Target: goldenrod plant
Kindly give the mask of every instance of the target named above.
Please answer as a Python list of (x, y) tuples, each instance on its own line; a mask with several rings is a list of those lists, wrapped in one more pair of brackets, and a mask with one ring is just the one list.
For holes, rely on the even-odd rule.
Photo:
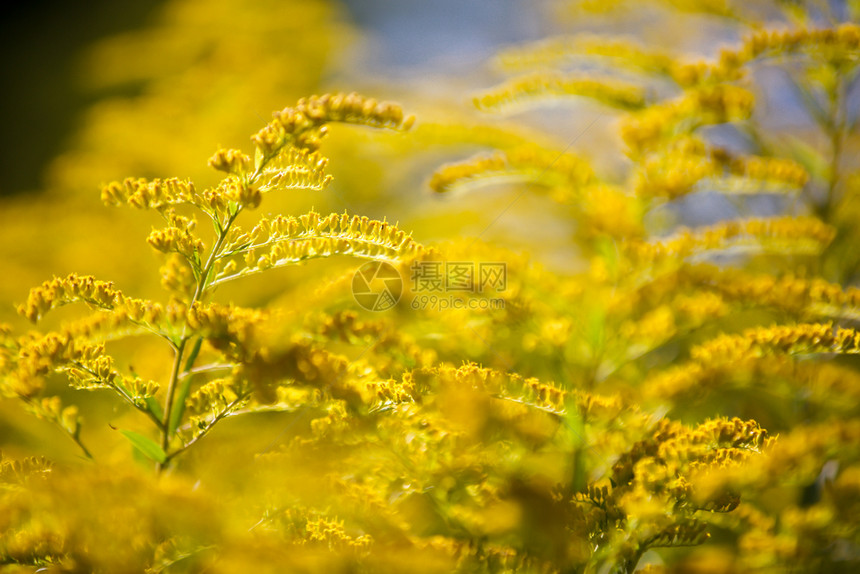
[[(404, 118), (401, 109), (394, 104), (368, 99), (353, 93), (308, 98), (275, 114), (275, 119), (252, 138), (256, 146), (255, 160), (238, 150), (220, 150), (208, 161), (211, 167), (229, 174), (216, 187), (199, 192), (191, 181), (128, 179), (105, 186), (101, 199), (108, 205), (157, 210), (167, 227), (153, 230), (146, 242), (168, 256), (162, 271), (162, 285), (173, 295), (166, 304), (125, 296), (110, 283), (75, 274), (47, 281), (33, 290), (18, 312), (34, 322), (53, 308), (81, 301), (100, 311), (61, 330), (20, 344), (8, 389), (23, 400), (40, 415), (63, 426), (87, 457), (93, 456), (81, 442), (74, 407), (61, 410), (56, 399), (34, 401), (46, 374), (57, 370), (67, 374), (73, 389), (111, 389), (152, 420), (160, 436), (157, 442), (132, 431), (122, 431), (141, 452), (163, 466), (205, 434), (216, 422), (246, 406), (254, 384), (246, 375), (214, 379), (189, 396), (192, 379), (204, 340), (209, 340), (239, 364), (253, 365), (270, 359), (251, 348), (254, 327), (265, 319), (259, 312), (211, 302), (211, 294), (218, 285), (248, 275), (318, 257), (348, 254), (360, 257), (390, 259), (409, 256), (421, 249), (411, 237), (390, 224), (344, 213), (321, 217), (316, 211), (297, 217), (263, 218), (246, 233), (235, 221), (244, 210), (258, 208), (265, 193), (275, 189), (321, 189), (331, 178), (323, 173), (327, 160), (318, 153), (320, 140), (334, 121), (408, 130), (413, 118)], [(118, 371), (103, 341), (148, 332), (163, 339), (173, 350), (174, 357), (163, 403), (155, 399), (160, 384)], [(208, 218), (213, 228), (212, 246), (207, 250), (196, 229), (197, 218), (177, 213), (180, 206), (191, 206)], [(170, 450), (182, 422), (187, 400), (192, 402), (195, 415), (189, 434)], [(221, 361), (203, 371), (231, 373), (233, 363)]]
[[(146, 240), (160, 256), (163, 298), (135, 297), (131, 290), (81, 273), (55, 277), (32, 289), (17, 311), (33, 322), (58, 314), (66, 321), (39, 331), (0, 330), (0, 387), (4, 397), (55, 427), (80, 456), (52, 457), (33, 439), (0, 458), (0, 557), (3, 572), (719, 572), (854, 571), (860, 563), (857, 511), (860, 492), (860, 340), (854, 216), (859, 172), (854, 158), (860, 37), (857, 3), (657, 1), (569, 3), (580, 22), (593, 12), (648, 10), (650, 21), (720, 25), (726, 45), (702, 60), (637, 39), (580, 34), (507, 49), (497, 59), (503, 69), (526, 73), (474, 97), (480, 112), (495, 115), (545, 101), (588, 101), (614, 120), (623, 173), (607, 173), (586, 149), (505, 124), (417, 123), (397, 105), (352, 93), (305, 97), (253, 135), (254, 153), (222, 148), (208, 162), (224, 178), (200, 190), (188, 179), (128, 179), (103, 186), (103, 203), (153, 212), (162, 220)], [(425, 175), (433, 192), (455, 196), (492, 185), (512, 191), (514, 203), (539, 190), (548, 209), (567, 217), (570, 264), (559, 271), (537, 265), (535, 253), (516, 253), (475, 237), (427, 247), (404, 226), (349, 213), (267, 214), (245, 222), (280, 193), (318, 193), (330, 184), (323, 142), (329, 130), (369, 128), (395, 132), (391, 145), (407, 164), (416, 150), (466, 145), (484, 150)], [(763, 107), (772, 85), (759, 79), (767, 66), (790, 77), (818, 137), (801, 137), (774, 123)], [(232, 299), (260, 275), (285, 284), (285, 297)], [(686, 220), (709, 193), (734, 206), (702, 226)], [(308, 271), (324, 259), (334, 263), (327, 285)]]

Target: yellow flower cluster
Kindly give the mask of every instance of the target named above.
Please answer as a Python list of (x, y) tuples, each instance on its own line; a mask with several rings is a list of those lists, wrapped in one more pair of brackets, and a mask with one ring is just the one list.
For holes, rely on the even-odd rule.
[(730, 301), (746, 305), (761, 305), (785, 310), (803, 315), (826, 316), (853, 319), (860, 317), (860, 288), (843, 288), (838, 285), (819, 279), (803, 279), (791, 276), (777, 277), (770, 275), (755, 275), (736, 269), (722, 269), (709, 265), (686, 266), (681, 272), (683, 281), (701, 287), (711, 288)]
[(172, 300), (166, 305), (147, 300), (125, 297), (121, 305), (113, 307), (112, 313), (119, 318), (125, 318), (134, 323), (146, 327), (155, 327), (166, 322), (171, 325), (178, 325), (182, 323), (184, 316), (184, 307), (176, 300)]
[(78, 362), (88, 362), (97, 361), (104, 353), (104, 346), (85, 343), (64, 333), (51, 333), (44, 336), (34, 336), (31, 340), (23, 339), (20, 344), (16, 362), (12, 365), (6, 366), (14, 368), (14, 372), (4, 373), (6, 382), (19, 394), (30, 395), (41, 390), (44, 377), (56, 368)]
[(540, 73), (514, 79), (484, 94), (474, 98), (474, 104), (481, 110), (498, 110), (533, 99), (557, 96), (577, 96), (592, 99), (607, 106), (624, 110), (640, 109), (646, 102), (644, 91), (638, 86), (604, 78), (598, 79), (583, 77), (569, 77), (548, 73)]
[(259, 206), (262, 200), (262, 190), (256, 186), (247, 184), (240, 180), (229, 177), (222, 181), (214, 191), (214, 195), (222, 201), (217, 203), (211, 200), (209, 202), (210, 206), (218, 212), (225, 212), (225, 205), (235, 204), (244, 208), (248, 208), (253, 209)]
[(588, 163), (570, 154), (561, 154), (532, 145), (516, 147), (488, 156), (478, 156), (462, 162), (444, 165), (433, 174), (429, 183), (430, 188), (437, 192), (447, 192), (458, 187), (468, 185), (486, 180), (492, 182), (523, 179), (562, 191), (569, 196), (593, 181), (594, 175)]
[(329, 352), (304, 341), (297, 341), (282, 349), (261, 348), (252, 350), (237, 350), (241, 355), (235, 358), (242, 360), (234, 372), (234, 380), (251, 385), (257, 397), (261, 402), (270, 403), (276, 399), (276, 390), (278, 386), (286, 384), (306, 385), (327, 393), (336, 398), (346, 400), (352, 404), (362, 404), (363, 399), (354, 382), (350, 364), (344, 357)]
[(140, 178), (126, 178), (122, 183), (112, 182), (102, 189), (101, 196), (102, 202), (109, 206), (116, 206), (127, 205), (140, 209), (163, 209), (169, 205), (196, 203), (199, 201), (199, 196), (192, 182), (172, 178), (164, 180), (158, 179), (150, 181)]
[(643, 316), (637, 320), (628, 320), (621, 324), (619, 332), (626, 340), (650, 343), (654, 341), (661, 341), (670, 338), (677, 333), (675, 313), (668, 305), (662, 305), (649, 311)]
[(51, 472), (54, 465), (51, 461), (44, 457), (40, 456), (34, 456), (21, 459), (9, 459), (5, 457), (0, 452), (0, 482), (7, 484), (21, 483), (33, 476), (43, 475)]
[[(383, 128), (408, 130), (414, 122), (414, 116), (405, 117), (400, 106), (392, 102), (380, 101), (352, 92), (348, 94), (339, 93), (301, 98), (298, 102), (295, 109), (309, 118), (316, 122), (328, 122), (332, 121), (357, 124)], [(276, 118), (280, 115), (276, 113)]]
[(351, 425), (353, 421), (348, 410), (348, 406), (346, 402), (342, 400), (331, 400), (325, 406), (326, 415), (322, 417), (316, 418), (311, 422), (311, 426), (314, 436), (317, 440), (324, 439), (329, 435), (344, 433), (348, 433)]
[(780, 483), (787, 468), (791, 470), (797, 481), (814, 480), (821, 470), (821, 465), (836, 452), (841, 452), (844, 459), (853, 462), (860, 458), (857, 446), (860, 442), (860, 423), (856, 420), (844, 420), (806, 426), (785, 434), (770, 443), (766, 449), (767, 456), (758, 458), (744, 467), (732, 469), (720, 476), (714, 478), (731, 484), (735, 487), (746, 485), (762, 488)]
[(57, 397), (36, 401), (31, 397), (42, 390), (44, 378), (51, 372), (65, 373), (72, 388), (89, 390), (106, 388), (115, 390), (124, 400), (144, 411), (146, 399), (155, 395), (159, 388), (158, 382), (142, 380), (139, 376), (128, 377), (115, 370), (114, 360), (106, 354), (104, 344), (86, 344), (81, 337), (74, 334), (74, 329), (21, 341), (17, 360), (14, 365), (6, 365), (4, 369), (4, 389), (28, 401), (32, 408), (36, 408), (43, 418), (53, 419), (77, 438), (77, 427), (70, 427), (67, 423), (73, 413), (70, 407), (61, 411)]
[(671, 306), (680, 316), (686, 319), (689, 324), (695, 325), (699, 325), (710, 319), (726, 316), (730, 312), (731, 306), (722, 296), (715, 293), (707, 292), (695, 292), (692, 294), (680, 294), (673, 299)]
[[(198, 206), (211, 216), (224, 213), (230, 201), (247, 207), (256, 207), (261, 202), (260, 191), (252, 185), (246, 183), (244, 178), (229, 177), (215, 188), (198, 192), (192, 182), (184, 182), (174, 178), (164, 180), (156, 179), (151, 181), (128, 178), (121, 183), (113, 182), (102, 188), (102, 201), (109, 206), (118, 206), (127, 205), (141, 209), (155, 209), (161, 211), (167, 217), (173, 217), (168, 206), (186, 204)], [(209, 161), (213, 165), (218, 165), (226, 168), (228, 159), (237, 161), (234, 156), (222, 150)]]
[(808, 394), (810, 403), (820, 405), (834, 413), (843, 413), (848, 417), (855, 416), (857, 406), (860, 402), (860, 374), (850, 368), (832, 363), (814, 364), (808, 364), (802, 361), (793, 361), (790, 365), (790, 371), (784, 375), (786, 379), (793, 379), (797, 381), (797, 387), (803, 389)]
[(605, 184), (587, 186), (584, 191), (580, 205), (582, 212), (581, 232), (584, 237), (600, 237), (606, 235), (613, 237), (635, 240), (644, 236), (644, 229), (642, 223), (642, 216), (644, 205), (623, 188)]
[(814, 51), (823, 51), (827, 58), (835, 63), (844, 62), (856, 62), (860, 52), (860, 25), (848, 21), (832, 28), (784, 30), (780, 31), (761, 31), (753, 34), (745, 39), (742, 49), (733, 57), (731, 53), (727, 53), (722, 57), (728, 60), (748, 61), (764, 56), (782, 56), (786, 54), (807, 53)]
[[(857, 447), (860, 430), (856, 420), (832, 420), (824, 424), (812, 424), (793, 429), (772, 442), (764, 451), (764, 456), (756, 457), (740, 467), (724, 469), (701, 476), (698, 481), (703, 488), (736, 490), (744, 493), (749, 502), (740, 505), (740, 516), (732, 517), (728, 525), (740, 535), (738, 551), (739, 562), (750, 568), (769, 570), (784, 570), (786, 564), (803, 564), (804, 568), (843, 563), (845, 559), (838, 555), (830, 555), (828, 550), (852, 540), (858, 497), (858, 470), (856, 464), (860, 454)], [(776, 504), (755, 493), (763, 492), (783, 492), (781, 504)], [(795, 494), (799, 503), (792, 503)]]
[[(324, 217), (313, 211), (297, 218), (290, 216), (278, 216), (272, 219), (264, 218), (249, 232), (243, 232), (235, 226), (228, 238), (224, 252), (217, 259), (215, 280), (209, 286), (214, 286), (239, 277), (310, 258), (344, 254), (367, 258), (393, 260), (415, 255), (423, 251), (423, 247), (408, 234), (388, 222), (374, 220), (364, 217), (333, 213)], [(244, 262), (245, 268), (239, 269), (239, 261)]]
[(81, 301), (103, 309), (111, 309), (124, 302), (125, 298), (120, 291), (115, 289), (112, 282), (100, 281), (91, 276), (79, 276), (75, 274), (71, 274), (65, 278), (54, 278), (31, 290), (25, 303), (18, 307), (19, 313), (34, 322), (41, 318), (49, 310), (71, 303)]
[(206, 303), (194, 302), (185, 314), (186, 323), (195, 333), (213, 340), (222, 339), (245, 347), (252, 343), (255, 329), (269, 317), (264, 311), (239, 307), (232, 304), (225, 305), (216, 303)]
[[(60, 397), (56, 396), (38, 398), (29, 396), (19, 395), (19, 398), (23, 399), (25, 403), (25, 408), (36, 417), (54, 424), (65, 432), (76, 442), (80, 443), (81, 420), (79, 416), (79, 408), (75, 405), (64, 406)], [(83, 453), (87, 454), (86, 449)]]
[(124, 302), (123, 304), (115, 307), (113, 311), (99, 311), (85, 317), (63, 324), (61, 332), (75, 338), (83, 340), (93, 340), (108, 341), (112, 339), (131, 335), (142, 334), (148, 332), (147, 328), (132, 321), (124, 309), (128, 302)]
[(645, 152), (659, 147), (679, 136), (687, 136), (702, 126), (743, 120), (748, 118), (752, 112), (755, 97), (749, 90), (729, 84), (716, 84), (701, 86), (687, 90), (675, 100), (653, 105), (625, 119), (621, 126), (621, 135), (629, 149), (629, 154), (636, 159)]
[(381, 372), (401, 372), (406, 366), (415, 367), (429, 366), (437, 361), (437, 355), (435, 351), (419, 344), (410, 336), (396, 327), (392, 321), (384, 319), (372, 320), (360, 320), (357, 313), (350, 311), (342, 311), (324, 317), (319, 324), (311, 329), (328, 340), (340, 340), (351, 343), (367, 344), (368, 341), (372, 343), (376, 369)]
[(646, 386), (646, 396), (659, 400), (681, 401), (702, 396), (712, 390), (719, 390), (726, 394), (749, 388), (766, 388), (771, 395), (792, 397), (799, 393), (803, 394), (807, 403), (815, 408), (827, 409), (831, 414), (842, 413), (852, 417), (860, 396), (858, 375), (851, 370), (831, 364), (820, 364), (794, 360), (790, 357), (779, 355), (765, 355), (758, 357), (748, 357), (729, 362), (714, 363), (707, 365), (691, 362), (651, 377)]
[[(112, 389), (118, 391), (123, 398), (135, 406), (144, 409), (148, 398), (155, 396), (161, 386), (157, 382), (144, 380), (138, 377), (127, 377), (114, 369), (114, 361), (110, 356), (102, 354), (93, 360), (83, 359), (72, 361), (72, 366), (65, 368), (58, 366), (58, 372), (64, 372), (68, 375), (70, 387), (81, 390)], [(104, 353), (103, 348), (100, 353)]]
[(556, 414), (564, 413), (568, 392), (549, 384), (543, 383), (534, 378), (524, 378), (516, 374), (508, 374), (471, 364), (467, 364), (458, 368), (441, 365), (436, 367), (417, 370), (404, 374), (404, 383), (414, 387), (420, 392), (427, 390), (426, 384), (470, 388), (483, 391), (502, 399), (517, 401)]
[(325, 188), (333, 178), (324, 172), (329, 160), (317, 152), (313, 152), (299, 148), (289, 148), (282, 151), (271, 161), (267, 164), (261, 175), (260, 191), (264, 192), (276, 189), (285, 189), (300, 188), (318, 190)]
[(245, 382), (235, 380), (228, 378), (220, 378), (209, 381), (188, 396), (185, 402), (185, 407), (191, 416), (189, 425), (192, 435), (184, 437), (186, 441), (194, 439), (195, 431), (199, 432), (212, 424), (225, 415), (248, 397), (250, 390)]
[(721, 418), (704, 422), (692, 430), (681, 423), (667, 419), (660, 419), (651, 437), (634, 445), (613, 467), (613, 480), (620, 485), (632, 479), (636, 462), (642, 458), (655, 456), (664, 460), (683, 461), (687, 463), (691, 461), (690, 451), (700, 451), (697, 456), (711, 458), (716, 448), (758, 448), (764, 445), (768, 433), (754, 421), (746, 421), (736, 418), (731, 419)]
[(392, 322), (385, 320), (361, 320), (355, 311), (341, 311), (331, 315), (325, 316), (315, 331), (329, 339), (339, 339), (350, 342), (370, 339), (375, 341), (389, 337), (397, 331)]
[(691, 521), (688, 523), (676, 524), (668, 526), (657, 533), (647, 540), (647, 546), (652, 547), (689, 546), (696, 546), (701, 544), (709, 538), (710, 534), (706, 532), (707, 523)]
[(575, 408), (578, 413), (585, 417), (612, 418), (616, 417), (628, 407), (620, 397), (611, 395), (605, 396), (573, 390), (564, 390), (553, 384), (544, 382), (532, 377), (523, 377), (515, 373), (506, 373), (472, 364), (465, 364), (460, 367), (442, 365), (414, 370), (403, 374), (403, 384), (418, 394), (446, 388), (457, 389), (468, 388), (486, 393), (495, 398), (520, 404), (556, 415), (563, 415), (571, 408)]
[(735, 156), (721, 149), (707, 149), (703, 141), (690, 137), (683, 137), (672, 142), (664, 149), (643, 158), (637, 173), (636, 190), (639, 195), (645, 197), (664, 197), (671, 199), (691, 193), (702, 180), (707, 180), (708, 188), (715, 188), (724, 193), (750, 193), (795, 190), (802, 188), (810, 178), (806, 170), (794, 161), (786, 159), (749, 156)]
[(552, 561), (543, 557), (528, 555), (506, 545), (488, 543), (478, 547), (467, 540), (451, 537), (438, 536), (415, 540), (415, 551), (427, 551), (432, 552), (434, 556), (440, 555), (449, 557), (451, 562), (445, 571), (461, 571), (470, 567), (474, 568), (479, 566), (495, 571), (513, 571), (553, 572), (554, 568)]
[(724, 334), (691, 349), (689, 362), (659, 373), (649, 378), (643, 385), (647, 396), (663, 400), (681, 395), (693, 389), (701, 390), (707, 385), (725, 384), (736, 377), (758, 374), (759, 378), (766, 379), (781, 377), (807, 379), (812, 375), (798, 370), (790, 358), (796, 356), (819, 354), (860, 354), (860, 333), (853, 329), (835, 328), (830, 324), (818, 324), (781, 325), (748, 329), (739, 335)]
[(503, 66), (513, 68), (528, 68), (559, 63), (585, 55), (599, 56), (617, 58), (619, 65), (651, 72), (668, 73), (672, 66), (673, 60), (670, 56), (655, 51), (647, 50), (631, 41), (601, 36), (597, 37), (583, 34), (571, 37), (558, 37), (523, 46), (505, 49), (495, 57)]
[(349, 536), (346, 531), (342, 520), (330, 519), (322, 517), (307, 520), (305, 527), (307, 532), (307, 538), (308, 542), (322, 543), (331, 550), (348, 548), (356, 550), (360, 550), (367, 549), (373, 542), (373, 538), (366, 534), (356, 537)]
[(726, 0), (650, 0), (646, 2), (626, 0), (576, 0), (569, 3), (567, 7), (572, 15), (582, 17), (584, 12), (593, 12), (598, 14), (613, 13), (621, 13), (638, 7), (643, 4), (650, 4), (665, 5), (673, 9), (673, 15), (689, 13), (714, 15), (733, 20), (738, 19), (739, 15), (733, 3)]
[(734, 220), (695, 230), (684, 230), (667, 239), (656, 242), (635, 242), (625, 246), (625, 251), (636, 261), (645, 263), (667, 258), (686, 258), (700, 255), (705, 251), (743, 247), (770, 250), (780, 253), (817, 253), (831, 242), (835, 235), (835, 229), (815, 218), (777, 217), (756, 219)]
[(164, 289), (170, 292), (175, 296), (186, 297), (194, 292), (196, 285), (196, 278), (192, 269), (185, 257), (178, 253), (171, 253), (166, 259), (159, 271), (161, 279), (161, 284)]
[(114, 362), (112, 358), (104, 354), (104, 346), (94, 348), (93, 357), (84, 357), (71, 361), (75, 366), (68, 369), (71, 384), (74, 388), (89, 389), (109, 387), (115, 383), (118, 374), (114, 368)]
[(730, 157), (728, 161), (728, 170), (734, 175), (753, 180), (754, 185), (757, 182), (771, 182), (786, 185), (792, 188), (801, 188), (809, 181), (809, 173), (799, 164), (792, 160), (784, 158), (746, 156), (744, 157)]
[(146, 241), (156, 250), (166, 254), (173, 253), (178, 253), (190, 261), (195, 261), (204, 250), (203, 241), (195, 236), (193, 232), (196, 226), (196, 220), (177, 214), (172, 208), (165, 210), (164, 214), (169, 226), (159, 230), (152, 230)]
[[(699, 544), (708, 538), (707, 523), (715, 513), (725, 513), (734, 510), (740, 502), (737, 491), (723, 485), (712, 485), (704, 491), (695, 479), (703, 472), (715, 472), (723, 468), (735, 468), (753, 456), (758, 456), (767, 443), (766, 433), (756, 422), (719, 418), (691, 427), (666, 419), (655, 421), (642, 439), (625, 445), (623, 451), (614, 456), (610, 472), (606, 476), (583, 487), (571, 497), (575, 503), (573, 521), (588, 532), (597, 545), (595, 551), (612, 552), (614, 561), (629, 564), (630, 570), (647, 549), (663, 546), (682, 546)], [(564, 499), (571, 495), (559, 492), (556, 496)], [(610, 428), (610, 435), (619, 432)]]
[(772, 353), (795, 355), (823, 353), (860, 354), (860, 332), (849, 328), (834, 327), (829, 323), (818, 324), (780, 325), (769, 327), (759, 327), (746, 330), (740, 335), (722, 335), (691, 350), (690, 355), (693, 360), (704, 365), (723, 362), (730, 362)]
[[(689, 145), (674, 145), (665, 153), (649, 155), (642, 163), (637, 174), (636, 193), (643, 197), (664, 197), (672, 199), (688, 194), (704, 179), (714, 177), (720, 172), (718, 164), (710, 158), (702, 154), (702, 149), (691, 150)], [(692, 141), (685, 137), (682, 141), (686, 144)]]
[(208, 161), (208, 165), (216, 170), (223, 171), (241, 178), (245, 177), (248, 173), (252, 165), (252, 161), (250, 157), (240, 150), (232, 149), (219, 149)]
[(400, 106), (391, 102), (380, 102), (372, 98), (367, 98), (354, 92), (347, 94), (328, 94), (301, 99), (294, 107), (286, 108), (274, 114), (275, 119), (253, 136), (252, 140), (265, 157), (272, 157), (287, 144), (312, 151), (317, 150), (326, 131), (325, 124), (329, 122), (341, 122), (393, 129), (408, 130), (414, 122), (414, 116), (405, 117)]
[(614, 486), (607, 497), (601, 490), (601, 497), (611, 505), (646, 513), (661, 512), (659, 504), (650, 509), (643, 505), (642, 497), (671, 496), (666, 502), (674, 505), (676, 510), (684, 509), (693, 513), (699, 510), (725, 512), (733, 510), (739, 503), (738, 497), (725, 489), (713, 489), (704, 496), (696, 492), (687, 477), (703, 469), (709, 471), (715, 468), (736, 467), (752, 453), (757, 453), (768, 444), (766, 431), (753, 421), (720, 418), (707, 421), (694, 428), (666, 419), (660, 420), (650, 437), (636, 443), (616, 461), (612, 468), (611, 482)]

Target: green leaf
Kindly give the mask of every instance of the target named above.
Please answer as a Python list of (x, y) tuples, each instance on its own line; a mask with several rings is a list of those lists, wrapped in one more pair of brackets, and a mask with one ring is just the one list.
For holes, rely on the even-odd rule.
[(573, 446), (572, 459), (573, 474), (571, 484), (573, 492), (584, 492), (587, 486), (588, 477), (586, 469), (585, 451), (587, 447), (586, 428), (585, 421), (574, 400), (568, 399), (566, 406), (567, 414), (565, 418), (565, 422), (568, 429)]
[(201, 348), (204, 339), (201, 337), (196, 340), (193, 348), (186, 361), (184, 371), (188, 375), (182, 380), (171, 414), (170, 421), (168, 421), (168, 436), (173, 436), (180, 423), (184, 412), (186, 399), (189, 393), (192, 380), (193, 377), (188, 373), (192, 368)]
[(166, 454), (162, 448), (155, 442), (151, 439), (145, 436), (130, 430), (120, 430), (121, 434), (128, 439), (131, 444), (140, 452), (155, 462), (164, 463), (167, 458)]
[(163, 420), (164, 414), (161, 406), (159, 402), (153, 397), (146, 397), (144, 400), (145, 403), (150, 412), (159, 420)]
[(196, 341), (192, 350), (188, 357), (184, 366), (184, 371), (187, 373), (192, 369), (200, 350), (202, 345), (203, 340), (202, 336), (196, 340)]
[(177, 395), (168, 426), (169, 437), (173, 435), (181, 422), (185, 407), (185, 402), (190, 390), (192, 376), (187, 376), (182, 382)]

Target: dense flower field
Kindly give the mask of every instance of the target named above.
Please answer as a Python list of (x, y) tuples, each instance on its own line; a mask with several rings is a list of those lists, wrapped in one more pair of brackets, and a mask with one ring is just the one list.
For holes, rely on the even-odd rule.
[[(4, 202), (0, 222), (4, 275), (0, 332), (0, 572), (852, 572), (860, 562), (860, 248), (859, 106), (860, 6), (857, 2), (673, 0), (553, 3), (554, 19), (571, 32), (503, 50), (492, 64), (506, 78), (473, 97), (474, 111), (399, 90), (399, 103), (351, 91), (321, 93), (321, 68), (346, 31), (324, 2), (258, 2), (254, 8), (173, 0), (152, 30), (108, 42), (91, 53), (95, 84), (145, 87), (95, 104), (77, 142), (53, 164), (48, 192)], [(251, 101), (280, 108), (248, 141), (235, 114)], [(568, 134), (546, 128), (570, 106), (594, 118)]]

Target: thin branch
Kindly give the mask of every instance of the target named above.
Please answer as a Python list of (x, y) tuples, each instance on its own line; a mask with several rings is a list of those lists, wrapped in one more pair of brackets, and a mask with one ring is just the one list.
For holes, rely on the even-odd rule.
[[(107, 387), (115, 391), (127, 402), (133, 407), (147, 415), (156, 425), (161, 431), (162, 427), (162, 422), (147, 408), (140, 405), (134, 401), (133, 397), (127, 394), (124, 389), (115, 384), (110, 383), (106, 383)], [(100, 378), (97, 373), (83, 364), (77, 361), (72, 361), (73, 365), (98, 379)]]
[(217, 363), (212, 363), (214, 364), (205, 365), (187, 370), (183, 370), (179, 375), (180, 380), (190, 376), (206, 373), (233, 369), (235, 366), (234, 364), (226, 363), (221, 364)]
[(207, 435), (210, 430), (221, 420), (229, 416), (235, 406), (248, 398), (249, 394), (244, 394), (229, 404), (220, 412), (195, 436), (182, 446), (167, 455), (165, 461), (166, 465), (170, 460), (187, 449)]
[(397, 257), (393, 257), (384, 254), (380, 255), (367, 255), (352, 251), (348, 252), (317, 254), (294, 258), (284, 258), (264, 269), (247, 267), (234, 274), (221, 277), (209, 283), (207, 289), (213, 288), (221, 284), (237, 279), (261, 273), (273, 269), (285, 267), (300, 262), (329, 257), (344, 255), (369, 260), (389, 262), (393, 263), (397, 261)]
[(44, 420), (48, 420), (58, 427), (80, 448), (84, 455), (88, 460), (95, 461), (94, 457), (87, 447), (84, 445), (79, 436), (79, 424), (78, 427), (78, 432), (73, 432), (64, 426), (60, 420), (53, 418), (39, 416), (38, 411), (38, 404), (31, 398), (17, 392), (19, 398), (23, 400), (26, 404), (30, 405), (37, 411), (35, 414)]

